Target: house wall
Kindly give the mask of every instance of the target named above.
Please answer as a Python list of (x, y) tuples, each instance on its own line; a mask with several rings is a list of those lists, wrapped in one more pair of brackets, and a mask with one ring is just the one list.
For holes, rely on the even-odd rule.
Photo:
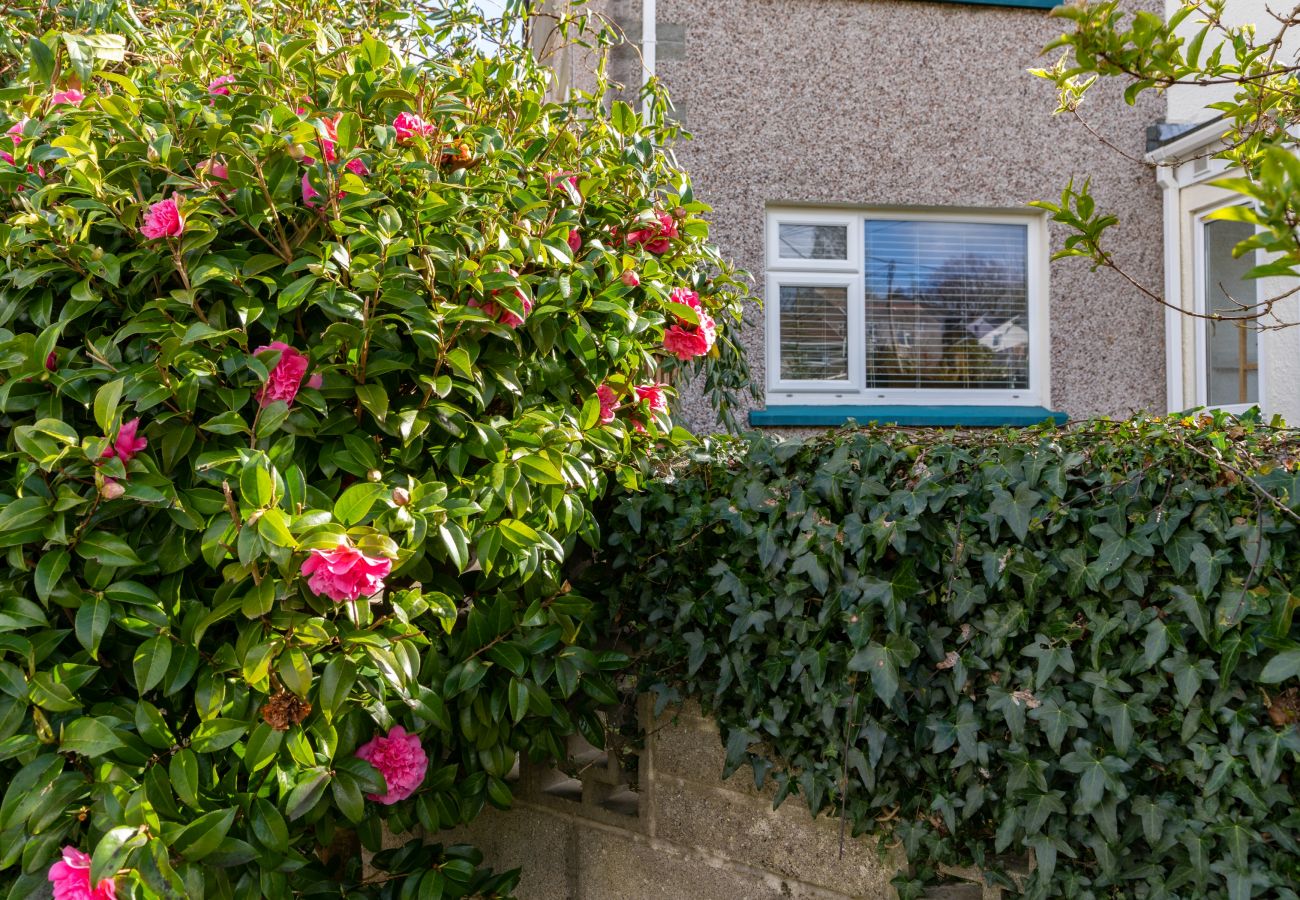
[[(1123, 220), (1113, 237), (1115, 256), (1134, 276), (1158, 288), (1162, 277), (1160, 195), (1149, 167), (1110, 150), (1069, 117), (1053, 117), (1054, 90), (1025, 71), (1046, 62), (1038, 53), (1064, 26), (1043, 10), (897, 0), (658, 0), (658, 70), (694, 139), (676, 149), (702, 200), (713, 205), (714, 238), (726, 254), (754, 275), (754, 296), (763, 296), (765, 209), (776, 204), (817, 204), (919, 209), (1024, 210), (1029, 200), (1057, 197), (1072, 176), (1092, 177), (1092, 190), (1103, 208), (1115, 211)], [(1076, 417), (1162, 410), (1166, 401), (1162, 312), (1115, 276), (1071, 259), (1051, 266), (1050, 404)], [(1131, 108), (1108, 86), (1089, 99), (1084, 115), (1092, 127), (1131, 156), (1141, 159), (1145, 126), (1164, 115), (1162, 100), (1150, 95)], [(765, 383), (763, 317), (756, 307), (742, 336), (757, 381)], [(688, 396), (679, 405), (685, 424), (698, 430), (717, 427), (704, 398)], [(608, 10), (639, 39), (641, 0), (608, 0)], [(1163, 0), (1133, 0), (1126, 5), (1161, 11)], [(1058, 250), (1066, 233), (1053, 226), (1050, 244)]]
[[(517, 896), (522, 900), (841, 900), (896, 897), (890, 880), (907, 863), (898, 849), (881, 850), (874, 839), (843, 837), (843, 850), (838, 820), (812, 816), (797, 797), (772, 810), (772, 790), (756, 790), (748, 768), (725, 780), (721, 777), (725, 756), (716, 725), (693, 706), (655, 718), (647, 696), (640, 704), (644, 741), (628, 773), (583, 743), (575, 745), (566, 772), (524, 765), (515, 784), (515, 808), (506, 812), (487, 810), (469, 827), (432, 836), (440, 843), (470, 842), (484, 851), (486, 862), (499, 870), (520, 867), (523, 873)], [(948, 871), (946, 882), (925, 894), (931, 900), (990, 900), (1001, 896), (999, 889), (983, 885), (975, 871)]]

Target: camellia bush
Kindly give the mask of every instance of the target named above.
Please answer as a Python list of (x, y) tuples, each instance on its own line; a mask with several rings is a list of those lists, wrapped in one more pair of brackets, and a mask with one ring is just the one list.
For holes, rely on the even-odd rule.
[(662, 147), (677, 135), (656, 102), (645, 116), (591, 92), (558, 93), (528, 51), (456, 1), (416, 14), (369, 5), (192, 2), (51, 4), (6, 18), (4, 89), (0, 93), (0, 855), (0, 877), (13, 897), (505, 897), (517, 876), (484, 871), (471, 847), (427, 847), (384, 837), (451, 827), (512, 799), (506, 779), (519, 756), (558, 757), (572, 732), (601, 744), (600, 706), (616, 700), (612, 675), (627, 662), (593, 634), (593, 604), (566, 581), (566, 562), (601, 539), (592, 507), (612, 483), (636, 488), (649, 447), (673, 441), (671, 380), (709, 370), (741, 382), (726, 326), (738, 319), (741, 293), (732, 272), (708, 245), (704, 208)]
[[(1195, 419), (1096, 421), (1074, 427), (976, 433), (849, 429), (801, 441), (724, 439), (671, 466), (672, 477), (622, 501), (611, 523), (608, 598), (660, 706), (694, 697), (720, 724), (729, 774), (746, 765), (777, 803), (799, 795), (814, 813), (844, 816), (847, 834), (875, 834), (904, 847), (911, 869), (896, 880), (901, 897), (917, 897), (943, 876), (942, 865), (977, 866), (994, 882), (1033, 898), (1291, 898), (1300, 884), (1300, 629), (1296, 575), (1300, 568), (1300, 434), (1218, 414)], [(1027, 879), (1018, 878), (1030, 853), (1037, 864)]]

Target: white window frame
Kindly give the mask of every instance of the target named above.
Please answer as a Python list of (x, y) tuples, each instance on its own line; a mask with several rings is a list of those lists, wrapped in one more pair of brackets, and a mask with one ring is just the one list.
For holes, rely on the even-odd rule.
[[(765, 309), (766, 388), (768, 405), (788, 404), (955, 405), (1044, 406), (1049, 396), (1048, 243), (1046, 217), (1036, 213), (943, 211), (927, 212), (875, 208), (827, 209), (796, 207), (770, 207), (766, 214), (767, 286)], [(967, 390), (947, 388), (878, 389), (866, 387), (864, 223), (870, 220), (1022, 225), (1026, 227), (1029, 349), (1029, 386), (1022, 390)], [(783, 380), (780, 376), (780, 286), (848, 284), (849, 378), (844, 382)], [(848, 234), (847, 260), (799, 260), (779, 257), (779, 229), (782, 224), (845, 226)]]
[[(1265, 359), (1266, 348), (1260, 332), (1256, 331), (1257, 349), (1257, 399), (1254, 403), (1209, 405), (1208, 319), (1196, 318), (1195, 323), (1194, 354), (1195, 406), (1221, 410), (1234, 414), (1240, 414), (1262, 404), (1265, 396), (1267, 367)], [(1239, 196), (1200, 209), (1192, 215), (1193, 228), (1192, 251), (1193, 309), (1198, 316), (1208, 315), (1209, 309), (1206, 294), (1206, 254), (1204, 230), (1214, 212), (1232, 206), (1246, 205)], [(1257, 292), (1262, 285), (1257, 279), (1255, 283)], [(1255, 251), (1255, 262), (1259, 261), (1259, 252)]]

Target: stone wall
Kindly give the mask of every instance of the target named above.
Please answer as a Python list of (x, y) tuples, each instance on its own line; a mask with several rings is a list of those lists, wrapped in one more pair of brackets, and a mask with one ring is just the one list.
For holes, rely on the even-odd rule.
[[(641, 715), (645, 738), (628, 771), (582, 742), (575, 744), (564, 770), (523, 766), (515, 783), (516, 808), (508, 812), (486, 811), (471, 827), (436, 835), (438, 842), (470, 842), (483, 849), (488, 863), (499, 869), (522, 867), (519, 900), (838, 900), (896, 897), (889, 881), (905, 862), (899, 850), (878, 851), (875, 839), (842, 838), (838, 819), (812, 818), (802, 801), (794, 797), (773, 811), (770, 790), (756, 790), (747, 767), (725, 782), (721, 777), (724, 755), (716, 725), (692, 708), (651, 720), (649, 698), (642, 698)], [(999, 890), (974, 883), (975, 873), (951, 873), (950, 882), (926, 896), (964, 900), (999, 897)]]

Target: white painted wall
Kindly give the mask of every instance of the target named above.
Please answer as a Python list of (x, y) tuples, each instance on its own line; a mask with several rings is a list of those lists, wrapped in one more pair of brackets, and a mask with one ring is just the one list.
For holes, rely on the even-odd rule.
[[(1165, 240), (1166, 291), (1171, 301), (1191, 309), (1194, 273), (1193, 240), (1196, 206), (1227, 201), (1231, 195), (1206, 183), (1224, 174), (1221, 164), (1210, 162), (1207, 170), (1199, 173), (1193, 161), (1164, 170), (1161, 180), (1167, 191)], [(1264, 379), (1261, 407), (1267, 415), (1280, 414), (1292, 425), (1300, 425), (1300, 324), (1287, 328), (1262, 331), (1259, 337)], [(1196, 320), (1173, 312), (1167, 319), (1169, 356), (1169, 403), (1171, 411), (1189, 408), (1205, 401), (1199, 383), (1203, 376), (1197, 367)], [(1232, 85), (1180, 86), (1168, 90), (1167, 120), (1171, 122), (1200, 122), (1219, 115), (1206, 105), (1233, 97)], [(1225, 19), (1229, 25), (1255, 24), (1262, 40), (1276, 33), (1279, 26), (1267, 11), (1270, 3), (1289, 12), (1293, 4), (1267, 0), (1228, 0)], [(1278, 296), (1299, 286), (1291, 279), (1267, 278), (1258, 283), (1259, 296)], [(1300, 294), (1281, 301), (1275, 309), (1278, 320), (1300, 323)], [(1287, 33), (1279, 63), (1294, 64), (1300, 56), (1300, 28)], [(1202, 26), (1194, 14), (1180, 26), (1179, 33), (1189, 40)], [(1212, 151), (1217, 135), (1207, 134), (1204, 147), (1190, 149), (1184, 159)], [(1182, 0), (1166, 0), (1167, 16), (1182, 7)]]
[[(1168, 90), (1168, 106), (1167, 117), (1169, 122), (1195, 122), (1213, 118), (1217, 113), (1206, 108), (1207, 104), (1231, 99), (1233, 94), (1232, 85), (1214, 85), (1210, 86), (1177, 86)], [(1226, 24), (1233, 26), (1255, 24), (1261, 40), (1267, 39), (1277, 33), (1279, 23), (1267, 12), (1270, 4), (1280, 10), (1290, 12), (1293, 3), (1275, 0), (1228, 0), (1225, 15)], [(1283, 51), (1293, 63), (1300, 52), (1300, 30), (1292, 29), (1284, 41)], [(1188, 41), (1204, 25), (1194, 13), (1180, 25), (1178, 33)], [(1166, 16), (1171, 15), (1183, 6), (1182, 0), (1165, 0)], [(1208, 55), (1211, 49), (1211, 42), (1208, 37), (1201, 58)]]

